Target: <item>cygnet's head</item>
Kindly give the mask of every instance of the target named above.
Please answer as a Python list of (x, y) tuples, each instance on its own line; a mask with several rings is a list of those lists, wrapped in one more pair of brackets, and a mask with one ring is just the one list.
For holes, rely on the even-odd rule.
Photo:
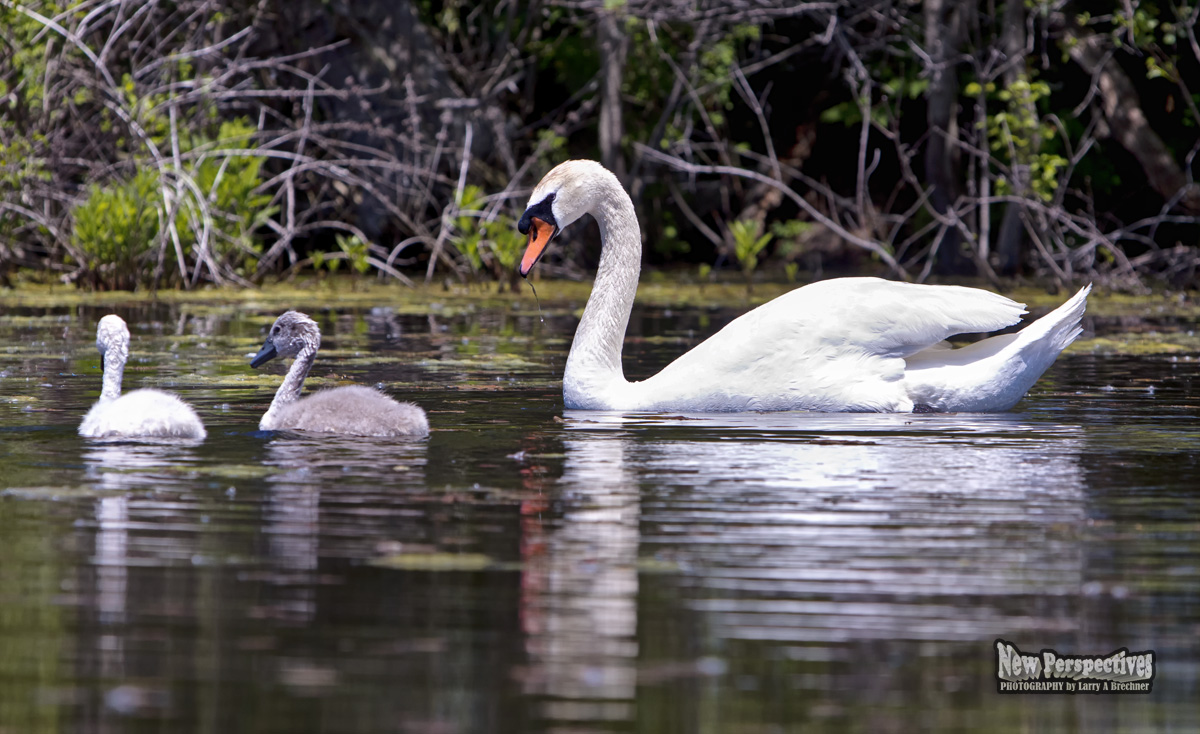
[(527, 275), (544, 251), (546, 246), (559, 232), (596, 207), (605, 189), (621, 188), (620, 183), (612, 173), (595, 161), (579, 159), (563, 162), (547, 173), (534, 189), (527, 208), (518, 223), (518, 231), (529, 236), (527, 247), (518, 270), (522, 276)]
[(102, 359), (102, 363), (107, 359), (115, 360), (124, 363), (128, 356), (130, 340), (130, 334), (125, 321), (113, 313), (102, 318), (98, 323), (96, 345)]
[(318, 324), (302, 312), (288, 311), (280, 316), (273, 325), (262, 348), (251, 361), (251, 366), (256, 368), (276, 357), (293, 358), (307, 349), (314, 351), (319, 347), (321, 338)]

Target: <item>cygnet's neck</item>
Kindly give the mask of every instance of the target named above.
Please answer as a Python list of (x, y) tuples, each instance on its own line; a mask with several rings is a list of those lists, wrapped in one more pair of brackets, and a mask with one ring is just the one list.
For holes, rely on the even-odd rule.
[(127, 359), (127, 348), (123, 349), (119, 344), (107, 347), (103, 355), (103, 377), (101, 394), (99, 398), (101, 402), (115, 400), (120, 397), (123, 378), (123, 373)]
[(310, 344), (304, 346), (294, 359), (270, 406), (260, 422), (260, 426), (269, 425), (283, 408), (295, 402), (300, 398), (304, 382), (314, 362), (318, 347)]
[(610, 406), (596, 401), (627, 384), (622, 371), (622, 346), (637, 288), (641, 261), (641, 236), (631, 198), (614, 178), (610, 181), (607, 177), (601, 180), (597, 206), (590, 212), (599, 225), (602, 245), (600, 262), (592, 289), (573, 341), (564, 372), (564, 399), (567, 407), (603, 409)]

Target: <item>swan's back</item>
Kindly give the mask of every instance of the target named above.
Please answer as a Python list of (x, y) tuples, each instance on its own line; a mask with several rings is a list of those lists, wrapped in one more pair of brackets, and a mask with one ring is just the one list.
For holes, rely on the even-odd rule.
[(816, 283), (791, 292), (743, 315), (651, 378), (633, 386), (653, 409), (655, 400), (697, 411), (802, 409), (811, 410), (906, 412), (918, 407), (944, 412), (987, 412), (1011, 409), (1081, 331), (1080, 322), (1091, 286), (1086, 287), (1054, 311), (1019, 332), (992, 337), (955, 350), (942, 340), (960, 333), (994, 331), (1019, 321), (1024, 305), (988, 291), (954, 286), (926, 286), (863, 278), (844, 278)]
[(206, 430), (194, 410), (178, 396), (155, 389), (138, 389), (125, 394), (115, 400), (98, 402), (89, 410), (79, 428), (79, 435), (92, 438), (180, 438), (201, 439), (206, 437)]
[(684, 409), (700, 411), (791, 410), (908, 412), (913, 406), (904, 381), (906, 358), (959, 333), (996, 330), (1017, 322), (1024, 311), (1023, 305), (991, 292), (955, 286), (931, 286), (900, 283), (873, 278), (843, 278), (816, 282), (790, 292), (746, 313), (642, 383), (633, 383), (628, 391), (644, 409)]
[(259, 429), (268, 430), (286, 429), (365, 436), (426, 436), (429, 430), (427, 418), (422, 409), (410, 403), (401, 403), (372, 388), (361, 386), (346, 386), (319, 391), (280, 408), (270, 422), (265, 416)]

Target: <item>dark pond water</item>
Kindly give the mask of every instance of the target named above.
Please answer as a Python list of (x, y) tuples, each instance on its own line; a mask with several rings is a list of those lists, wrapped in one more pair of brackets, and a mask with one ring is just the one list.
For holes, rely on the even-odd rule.
[[(425, 441), (329, 440), (256, 431), (284, 365), (255, 373), (246, 364), (279, 309), (270, 304), (7, 308), (0, 318), (0, 732), (630, 732), (1195, 731), (1200, 728), (1200, 388), (1195, 354), (1119, 357), (1078, 352), (1063, 357), (1014, 412), (997, 415), (630, 415), (563, 411), (558, 382), (574, 322), (571, 309), (443, 307), (419, 315), (381, 300), (375, 307), (309, 308), (326, 335), (310, 387), (350, 380), (377, 385), (427, 408), (434, 431)], [(92, 442), (74, 432), (100, 388), (95, 321), (112, 310), (132, 324), (133, 356), (124, 386), (174, 389), (197, 407), (211, 435), (194, 446)], [(995, 641), (1000, 637), (1027, 652), (1102, 655), (1121, 648), (1158, 654), (1153, 692), (1147, 695), (1003, 695), (997, 692)], [(644, 377), (736, 313), (717, 310), (638, 308), (627, 348), (627, 373)]]

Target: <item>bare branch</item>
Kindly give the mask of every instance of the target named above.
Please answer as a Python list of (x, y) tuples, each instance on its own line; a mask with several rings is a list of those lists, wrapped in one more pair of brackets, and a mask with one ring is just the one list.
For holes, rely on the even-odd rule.
[(724, 175), (742, 177), (760, 182), (778, 189), (786, 196), (803, 209), (814, 219), (820, 222), (846, 240), (873, 253), (889, 267), (897, 277), (908, 280), (909, 274), (880, 243), (864, 239), (847, 230), (838, 223), (825, 215), (791, 189), (758, 172), (730, 166), (714, 166), (694, 164), (647, 148), (644, 154), (678, 170), (690, 173)]

